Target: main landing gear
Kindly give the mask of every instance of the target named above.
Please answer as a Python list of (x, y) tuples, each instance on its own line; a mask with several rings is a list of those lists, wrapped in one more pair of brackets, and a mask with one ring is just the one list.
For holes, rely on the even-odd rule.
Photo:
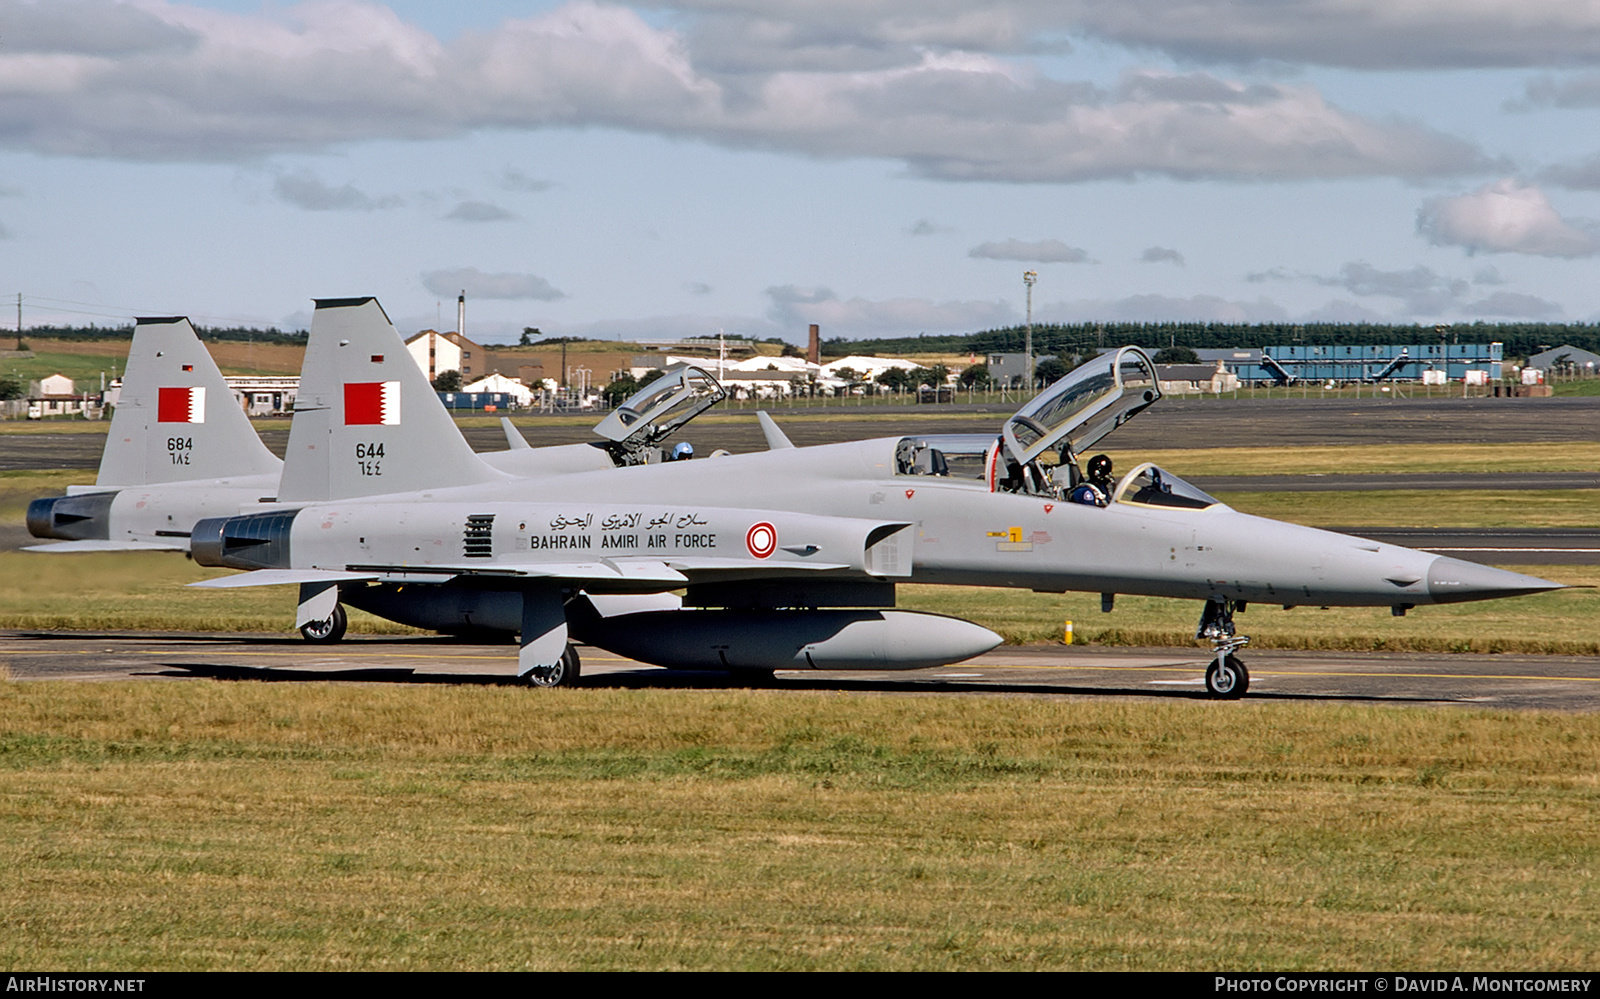
[(553, 666), (535, 668), (526, 676), (526, 680), (531, 686), (544, 687), (571, 686), (578, 682), (581, 670), (581, 663), (575, 647), (569, 643), (566, 647), (559, 661)]
[(307, 641), (318, 643), (332, 643), (340, 641), (346, 633), (348, 622), (346, 612), (341, 604), (336, 604), (330, 617), (324, 620), (310, 622), (300, 628), (300, 632)]
[(1239, 699), (1246, 693), (1249, 683), (1248, 671), (1234, 653), (1250, 643), (1248, 636), (1236, 636), (1233, 618), (1235, 610), (1243, 610), (1245, 605), (1226, 599), (1213, 599), (1206, 601), (1195, 637), (1210, 639), (1213, 645), (1214, 656), (1205, 673), (1205, 688), (1210, 697), (1221, 699)]

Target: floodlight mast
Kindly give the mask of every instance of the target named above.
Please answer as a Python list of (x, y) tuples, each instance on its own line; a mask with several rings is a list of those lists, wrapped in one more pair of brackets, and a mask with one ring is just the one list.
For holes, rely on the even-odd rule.
[(1032, 291), (1037, 278), (1037, 272), (1029, 270), (1024, 272), (1023, 278), (1026, 288), (1026, 325), (1024, 359), (1024, 367), (1027, 387), (1031, 391), (1034, 387), (1033, 327), (1032, 318)]

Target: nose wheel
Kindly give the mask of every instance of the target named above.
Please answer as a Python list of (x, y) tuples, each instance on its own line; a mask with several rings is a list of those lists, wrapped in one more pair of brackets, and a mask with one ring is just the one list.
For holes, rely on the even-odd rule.
[(1208, 695), (1217, 699), (1239, 699), (1246, 693), (1249, 683), (1248, 671), (1240, 660), (1231, 651), (1247, 643), (1246, 639), (1236, 645), (1237, 639), (1224, 644), (1229, 648), (1219, 649), (1215, 659), (1208, 665), (1205, 675), (1205, 685)]
[(1234, 653), (1250, 643), (1249, 637), (1236, 635), (1233, 618), (1236, 607), (1234, 600), (1207, 600), (1195, 637), (1210, 639), (1213, 646), (1213, 658), (1205, 673), (1205, 687), (1209, 696), (1218, 699), (1240, 699), (1249, 687), (1249, 677), (1247, 669)]

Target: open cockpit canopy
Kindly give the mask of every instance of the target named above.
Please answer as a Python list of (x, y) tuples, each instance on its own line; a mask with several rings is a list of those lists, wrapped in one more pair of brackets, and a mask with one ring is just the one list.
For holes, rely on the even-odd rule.
[(663, 441), (696, 416), (725, 398), (726, 391), (711, 374), (696, 366), (685, 364), (666, 369), (660, 376), (627, 399), (593, 428), (594, 432), (612, 442), (604, 446), (615, 455), (636, 456)]
[(1113, 502), (1180, 509), (1203, 509), (1221, 504), (1217, 500), (1196, 487), (1151, 463), (1143, 463), (1130, 471), (1121, 479), (1114, 493)]
[(1067, 463), (1162, 396), (1150, 358), (1138, 347), (1128, 346), (1085, 362), (1035, 397), (1006, 422), (1001, 436), (1009, 460), (1023, 467), (1048, 451), (1059, 451), (1059, 463)]

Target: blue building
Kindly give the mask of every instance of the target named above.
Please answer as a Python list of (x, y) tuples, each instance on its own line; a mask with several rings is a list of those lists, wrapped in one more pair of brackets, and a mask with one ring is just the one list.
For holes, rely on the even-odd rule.
[(480, 392), (476, 393), (456, 392), (438, 392), (437, 395), (447, 408), (453, 411), (467, 410), (472, 411), (506, 411), (515, 407), (517, 399), (508, 393), (498, 393)]
[(1212, 349), (1195, 351), (1203, 361), (1214, 363), (1219, 360), (1244, 382), (1328, 381), (1343, 382), (1388, 380), (1421, 381), (1425, 369), (1443, 370), (1448, 381), (1461, 381), (1469, 370), (1483, 370), (1490, 381), (1501, 379), (1503, 344), (1494, 343), (1376, 345), (1334, 345), (1294, 344), (1270, 346), (1259, 349)]

